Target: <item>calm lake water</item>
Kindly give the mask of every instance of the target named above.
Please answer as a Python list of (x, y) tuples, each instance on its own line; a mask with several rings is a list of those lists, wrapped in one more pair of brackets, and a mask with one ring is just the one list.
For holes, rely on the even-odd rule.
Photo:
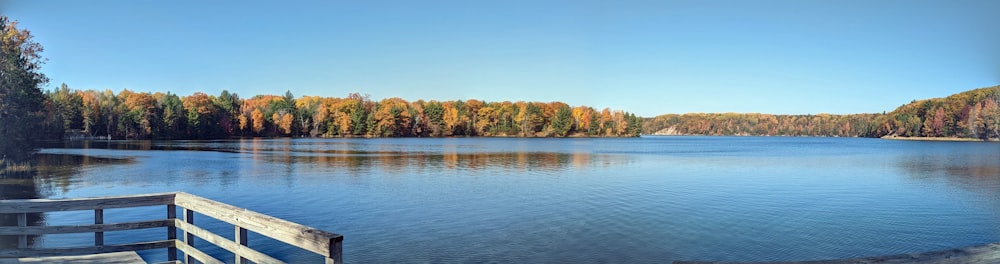
[[(59, 198), (183, 191), (345, 235), (344, 258), (349, 263), (527, 262), (532, 263), (661, 263), (677, 260), (767, 261), (845, 258), (939, 250), (1000, 241), (1000, 144), (976, 142), (924, 142), (842, 138), (721, 137), (646, 137), (621, 139), (530, 139), (506, 138), (382, 139), (257, 139), (214, 141), (106, 141), (58, 143), (37, 156), (41, 171), (32, 180), (2, 180), (4, 198)], [(295, 262), (319, 262), (322, 258), (253, 236), (250, 245), (262, 245), (263, 252)], [(92, 212), (43, 214), (38, 222), (48, 224), (84, 223), (92, 219)], [(34, 243), (49, 246), (92, 243), (93, 234), (39, 237)], [(107, 233), (109, 242), (164, 238), (165, 232)], [(233, 227), (195, 218), (228, 238)], [(106, 222), (146, 219), (107, 211)], [(165, 260), (165, 250), (141, 252), (147, 260)], [(131, 209), (161, 217), (163, 208)], [(220, 250), (208, 249), (220, 258), (233, 261)]]

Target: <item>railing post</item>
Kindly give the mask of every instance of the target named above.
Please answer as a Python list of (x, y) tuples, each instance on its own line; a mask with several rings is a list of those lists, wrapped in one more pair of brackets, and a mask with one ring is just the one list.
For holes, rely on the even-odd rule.
[[(94, 219), (95, 217), (94, 223), (97, 224), (102, 224), (104, 223), (103, 216), (103, 209), (95, 209), (94, 212)], [(98, 231), (100, 232), (95, 232), (95, 246), (103, 246), (104, 244), (104, 232), (102, 231)]]
[[(239, 226), (235, 226), (235, 239), (234, 241), (243, 246), (248, 246), (247, 235), (247, 230)], [(249, 263), (249, 261), (241, 256), (239, 252), (235, 252), (235, 258), (236, 264), (240, 264)]]
[[(19, 228), (20, 227), (26, 227), (27, 225), (27, 213), (21, 213), (17, 214), (18, 219), (17, 219)], [(18, 240), (18, 248), (27, 248), (27, 235), (19, 235)]]
[(342, 245), (343, 237), (341, 236), (339, 237), (330, 239), (328, 246), (329, 250), (328, 255), (326, 259), (326, 264), (343, 264), (342, 253)]
[[(168, 220), (176, 219), (176, 205), (172, 204), (167, 204), (167, 216)], [(168, 257), (168, 261), (177, 261), (177, 248), (172, 246), (167, 248)], [(172, 225), (167, 227), (167, 240), (175, 240), (177, 237), (176, 227)]]
[[(186, 223), (194, 225), (194, 211), (184, 208), (183, 211), (183, 218)], [(186, 230), (182, 230), (183, 232), (184, 242), (189, 246), (194, 247), (195, 236)], [(195, 263), (194, 257), (190, 255), (185, 253), (186, 263)]]

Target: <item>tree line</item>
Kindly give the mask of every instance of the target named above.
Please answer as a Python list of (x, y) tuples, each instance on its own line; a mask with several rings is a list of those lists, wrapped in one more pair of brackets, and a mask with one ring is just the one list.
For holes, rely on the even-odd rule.
[(478, 100), (430, 101), (419, 100), (411, 102), (398, 98), (388, 98), (376, 101), (356, 93), (341, 98), (312, 96), (294, 97), (289, 91), (282, 95), (259, 95), (246, 99), (225, 90), (217, 96), (198, 92), (187, 96), (165, 93), (134, 92), (126, 89), (120, 92), (72, 89), (65, 84), (45, 94), (43, 134), (62, 135), (71, 130), (70, 135), (136, 139), (210, 139), (240, 137), (427, 137), (470, 136), (555, 137), (580, 136), (611, 137), (637, 136), (641, 134), (806, 136), (851, 137), (952, 137), (985, 139), (1000, 138), (1000, 86), (977, 89), (941, 98), (914, 101), (888, 113), (838, 115), (830, 114), (800, 115), (778, 115), (754, 113), (705, 113), (669, 114), (645, 119), (620, 110), (603, 109), (599, 111), (587, 106), (573, 106), (560, 102), (486, 102)]
[(990, 139), (1000, 139), (1000, 85), (967, 91), (942, 98), (919, 100), (903, 105), (888, 113), (836, 115), (828, 114), (806, 115), (777, 115), (753, 113), (710, 113), (668, 114), (646, 119), (643, 132), (647, 134), (682, 135), (745, 135), (768, 136), (817, 136), (840, 137), (880, 137), (889, 136), (912, 137), (944, 137)]
[(600, 111), (587, 106), (571, 106), (562, 102), (486, 102), (474, 99), (449, 101), (421, 100), (411, 102), (398, 98), (374, 100), (353, 92), (344, 98), (312, 96), (294, 97), (290, 91), (282, 95), (259, 95), (244, 99), (235, 93), (223, 91), (217, 96), (198, 92), (185, 96), (169, 93), (152, 93), (124, 90), (116, 94), (110, 90), (76, 90), (64, 85), (47, 93), (47, 131), (54, 134), (69, 132), (68, 136), (95, 137), (107, 137), (119, 139), (211, 139), (241, 137), (434, 137), (467, 136), (554, 137), (582, 136), (605, 137), (621, 137), (638, 136), (642, 127), (642, 119), (631, 113), (606, 108)]
[(667, 114), (648, 119), (644, 129), (647, 134), (674, 135), (728, 135), (751, 136), (817, 136), (840, 137), (878, 137), (876, 122), (882, 115), (876, 114), (833, 115), (829, 114), (803, 115), (779, 115), (755, 113), (690, 113), (688, 114)]

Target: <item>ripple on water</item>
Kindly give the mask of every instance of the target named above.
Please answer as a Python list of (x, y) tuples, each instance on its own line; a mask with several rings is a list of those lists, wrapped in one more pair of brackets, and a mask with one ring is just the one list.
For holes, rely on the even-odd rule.
[[(65, 170), (64, 176), (35, 182), (58, 197), (69, 197), (169, 191), (185, 191), (346, 235), (344, 258), (357, 263), (428, 262), (657, 263), (681, 260), (766, 261), (826, 259), (907, 253), (973, 245), (1000, 239), (996, 223), (1000, 221), (1000, 166), (994, 158), (1000, 153), (1000, 144), (936, 144), (856, 139), (683, 137), (627, 139), (254, 139), (227, 141), (152, 142), (87, 148), (77, 146), (42, 150), (45, 154), (113, 158), (129, 161), (111, 164), (95, 163)], [(309, 254), (292, 253), (290, 259), (312, 259)]]

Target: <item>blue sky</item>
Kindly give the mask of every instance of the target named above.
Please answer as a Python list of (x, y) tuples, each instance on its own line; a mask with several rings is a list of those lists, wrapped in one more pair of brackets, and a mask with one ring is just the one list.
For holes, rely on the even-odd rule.
[(49, 90), (64, 82), (75, 89), (166, 91), (186, 95), (199, 91), (218, 95), (224, 88), (245, 97), (260, 94), (284, 94), (343, 97), (352, 92), (368, 93), (375, 99), (387, 98), (452, 100), (473, 98), (489, 101), (562, 101), (570, 104), (623, 109), (642, 116), (694, 112), (755, 112), (789, 114), (883, 112), (915, 99), (946, 96), (961, 91), (1000, 84), (1000, 1), (849, 0), (611, 1), (273, 1), (58, 1), (2, 0), (0, 11), (33, 32), (49, 60), (43, 70), (50, 78)]

